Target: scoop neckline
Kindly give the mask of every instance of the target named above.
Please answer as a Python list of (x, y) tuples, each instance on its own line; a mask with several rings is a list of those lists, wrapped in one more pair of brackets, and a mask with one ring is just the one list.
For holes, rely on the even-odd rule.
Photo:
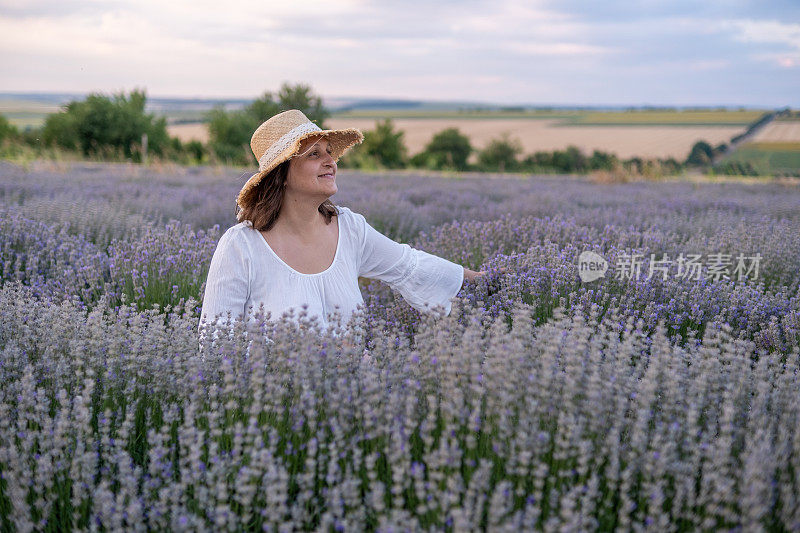
[(275, 259), (291, 272), (297, 276), (308, 277), (314, 277), (322, 275), (332, 270), (338, 259), (341, 247), (341, 242), (342, 236), (341, 225), (339, 221), (339, 215), (336, 216), (337, 232), (337, 242), (334, 257), (330, 265), (322, 271), (315, 273), (303, 273), (298, 271), (286, 263), (271, 247), (261, 232), (256, 230), (260, 239)]

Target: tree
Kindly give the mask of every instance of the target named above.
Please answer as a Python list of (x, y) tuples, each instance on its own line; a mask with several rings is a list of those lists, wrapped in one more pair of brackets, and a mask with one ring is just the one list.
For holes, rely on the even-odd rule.
[[(279, 102), (275, 101), (270, 92), (265, 92), (263, 95), (252, 102), (244, 108), (243, 112), (251, 117), (256, 124), (256, 127), (271, 117), (285, 109), (292, 109), (290, 108), (282, 108)], [(250, 132), (252, 135), (253, 131)]]
[(212, 150), (219, 158), (232, 163), (250, 164), (254, 159), (249, 147), (251, 136), (260, 124), (281, 111), (296, 109), (301, 111), (313, 122), (324, 129), (324, 120), (330, 114), (322, 104), (321, 97), (314, 94), (309, 86), (301, 84), (293, 85), (284, 82), (277, 94), (277, 100), (271, 92), (266, 92), (241, 110), (227, 111), (221, 107), (214, 108), (208, 115), (210, 144)]
[(406, 164), (407, 159), (406, 150), (403, 140), (404, 132), (395, 130), (392, 122), (389, 118), (377, 123), (375, 129), (370, 131), (365, 132), (363, 144), (356, 149), (362, 150), (372, 157), (382, 166), (386, 168), (403, 168)]
[(412, 158), (412, 162), (431, 168), (439, 170), (446, 169), (464, 170), (468, 168), (467, 159), (473, 150), (467, 137), (459, 132), (457, 128), (448, 128), (436, 134), (428, 144), (423, 152)]
[(554, 170), (552, 152), (538, 151), (525, 157), (522, 162), (522, 168), (532, 172), (549, 171)]
[(277, 96), (281, 112), (282, 110), (297, 109), (301, 111), (313, 122), (323, 129), (325, 129), (324, 120), (330, 116), (330, 112), (324, 107), (320, 96), (314, 94), (310, 86), (302, 84), (291, 85), (285, 82), (279, 90)]
[(494, 139), (482, 150), (478, 153), (478, 165), (481, 170), (497, 171), (501, 172), (515, 170), (520, 166), (517, 157), (522, 151), (522, 147), (519, 141), (510, 139), (508, 133), (504, 133), (500, 138)]
[(711, 164), (714, 156), (713, 150), (709, 143), (702, 141), (698, 141), (693, 146), (686, 160), (686, 164), (697, 166), (705, 166)]
[(4, 115), (0, 114), (0, 144), (7, 138), (13, 138), (17, 136), (18, 132), (14, 125), (10, 123)]
[(243, 110), (228, 112), (221, 107), (217, 107), (208, 114), (209, 122), (208, 127), (210, 148), (218, 158), (229, 163), (241, 163), (246, 164), (252, 162), (252, 156), (249, 146), (251, 136), (259, 124), (253, 116)]
[(592, 170), (613, 170), (617, 165), (619, 161), (615, 154), (594, 150), (588, 162), (588, 167)]
[(163, 117), (157, 119), (151, 114), (146, 113), (146, 93), (142, 90), (133, 90), (127, 97), (123, 92), (110, 97), (97, 93), (90, 94), (84, 101), (71, 101), (62, 112), (48, 115), (43, 131), (43, 138), (46, 144), (55, 144), (68, 149), (79, 149), (86, 156), (99, 154), (109, 149), (121, 151), (128, 158), (139, 158), (143, 134), (148, 136), (148, 149), (157, 154), (162, 154), (169, 138), (166, 129), (166, 122)]
[(569, 173), (576, 172), (582, 172), (586, 170), (587, 166), (587, 162), (586, 158), (578, 148), (574, 146), (568, 146), (565, 151), (561, 151), (557, 150), (553, 152), (552, 159), (553, 166), (558, 170)]
[(79, 150), (79, 140), (75, 114), (74, 113), (62, 112), (51, 114), (47, 117), (42, 132), (42, 140), (45, 145), (52, 146), (56, 145), (69, 150)]

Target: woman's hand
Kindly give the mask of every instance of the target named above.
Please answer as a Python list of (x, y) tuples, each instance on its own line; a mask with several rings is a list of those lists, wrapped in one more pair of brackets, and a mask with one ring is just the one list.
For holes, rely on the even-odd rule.
[[(485, 280), (486, 285), (486, 289), (490, 295), (496, 293), (500, 288), (501, 283), (498, 275), (503, 275), (507, 273), (507, 267), (502, 267), (491, 272), (486, 271), (473, 271), (464, 267), (464, 284), (471, 283), (480, 280)], [(491, 277), (490, 274), (494, 274)]]
[[(464, 267), (464, 281), (473, 281), (478, 278), (486, 275), (489, 273), (486, 271), (473, 271)], [(504, 274), (508, 271), (506, 267), (501, 267), (496, 271), (500, 274)]]
[(478, 272), (468, 269), (464, 266), (464, 281), (474, 281), (476, 278), (487, 275), (487, 271), (478, 271)]

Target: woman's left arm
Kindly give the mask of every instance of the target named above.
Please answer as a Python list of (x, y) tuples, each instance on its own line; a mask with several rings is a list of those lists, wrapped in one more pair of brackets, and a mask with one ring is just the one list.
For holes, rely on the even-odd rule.
[(468, 269), (464, 266), (464, 281), (473, 281), (478, 278), (486, 275), (486, 271), (478, 271), (478, 272)]
[(369, 225), (362, 215), (353, 213), (359, 236), (359, 276), (378, 279), (387, 283), (394, 289), (398, 291), (411, 306), (422, 312), (430, 312), (435, 306), (441, 306), (448, 315), (451, 308), (451, 299), (461, 290), (465, 277), (472, 276), (473, 272), (445, 259), (394, 241), (383, 235)]

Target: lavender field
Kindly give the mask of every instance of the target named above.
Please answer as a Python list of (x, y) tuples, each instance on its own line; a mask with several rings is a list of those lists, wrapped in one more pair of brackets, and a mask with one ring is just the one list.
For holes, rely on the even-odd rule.
[[(419, 315), (382, 283), (361, 281), (367, 307), (355, 323), (320, 332), (308, 318), (232, 324), (234, 335), (198, 342), (197, 329), (205, 275), (219, 236), (234, 223), (234, 197), (249, 175), (232, 170), (39, 163), (29, 168), (0, 164), (0, 530), (350, 531), (581, 530), (692, 531), (701, 529), (800, 531), (800, 187), (783, 185), (658, 183), (596, 184), (572, 177), (427, 177), (404, 174), (369, 175), (340, 171), (335, 203), (351, 207), (386, 235), (490, 275), (463, 288), (447, 318)], [(589, 250), (609, 262), (605, 277), (582, 282), (577, 258)], [(700, 270), (686, 276), (672, 260), (694, 254), (702, 258)], [(736, 272), (738, 255), (760, 258), (757, 272)], [(617, 267), (633, 256), (644, 259), (632, 276), (617, 276)], [(713, 258), (730, 257), (730, 268), (714, 270)]]

